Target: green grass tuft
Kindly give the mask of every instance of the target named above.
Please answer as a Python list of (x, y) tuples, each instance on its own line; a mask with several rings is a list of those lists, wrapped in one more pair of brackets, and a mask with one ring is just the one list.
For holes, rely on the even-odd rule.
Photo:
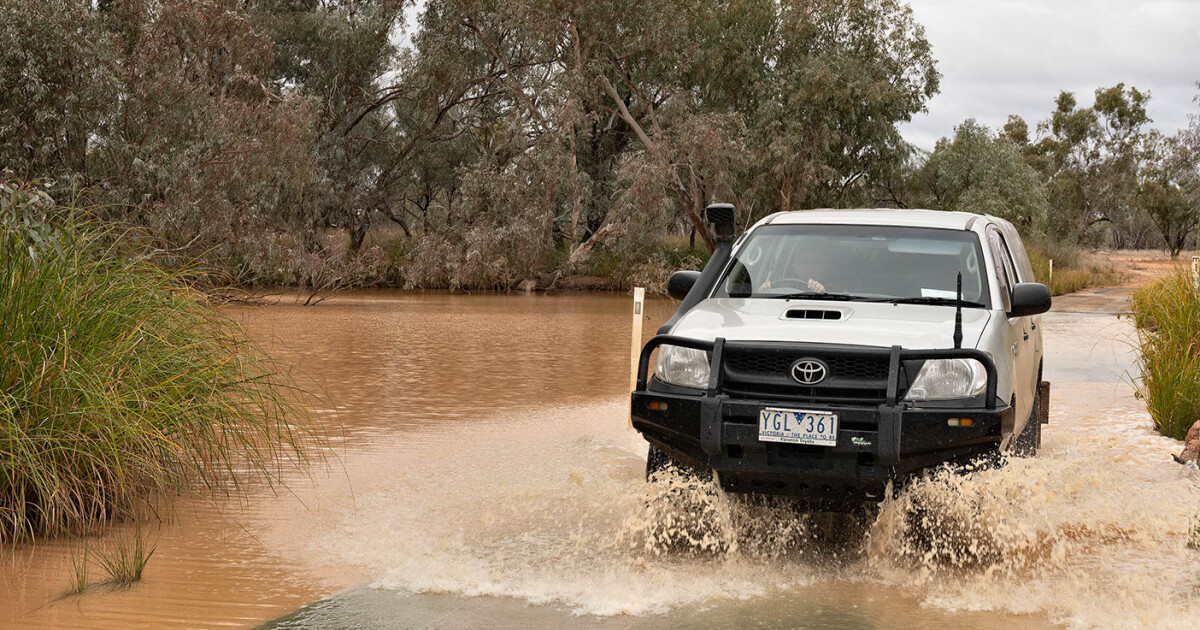
[(54, 248), (37, 249), (17, 230), (0, 229), (0, 427), (0, 540), (27, 538), (70, 530), (83, 532), (112, 517), (135, 517), (138, 505), (152, 497), (169, 497), (179, 492), (227, 490), (251, 479), (277, 480), (287, 459), (303, 459), (305, 416), (280, 370), (248, 341), (236, 323), (210, 309), (179, 275), (166, 271), (136, 250), (118, 250), (112, 243), (130, 241), (87, 225), (59, 230)]
[(1139, 393), (1146, 403), (1158, 431), (1176, 439), (1182, 439), (1191, 425), (1200, 418), (1200, 296), (1193, 287), (1190, 271), (1179, 270), (1138, 290), (1132, 297), (1133, 312), (1138, 329), (1142, 374)]
[(153, 546), (148, 547), (139, 527), (136, 531), (127, 536), (116, 539), (110, 548), (97, 553), (96, 563), (109, 577), (102, 584), (113, 586), (127, 587), (141, 580), (145, 567), (155, 550)]
[(89, 569), (89, 550), (87, 540), (88, 539), (84, 538), (80, 555), (72, 556), (71, 561), (71, 587), (67, 594), (80, 594), (86, 592), (91, 586), (91, 581)]

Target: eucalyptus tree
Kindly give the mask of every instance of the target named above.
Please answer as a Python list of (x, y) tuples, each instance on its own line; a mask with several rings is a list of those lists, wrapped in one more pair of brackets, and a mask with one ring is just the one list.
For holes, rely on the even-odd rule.
[[(1106, 238), (1109, 244), (1117, 246), (1144, 246), (1154, 229), (1136, 203), (1137, 179), (1147, 125), (1151, 122), (1146, 109), (1151, 95), (1147, 92), (1119, 84), (1113, 87), (1096, 89), (1094, 106), (1081, 109), (1073, 92), (1061, 92), (1055, 102), (1055, 111), (1037, 126), (1038, 139), (1020, 145), (1025, 155), (1041, 174), (1053, 212), (1049, 222), (1050, 229), (1057, 237), (1081, 240)], [(1009, 123), (1014, 131), (1024, 126), (1024, 121), (1014, 118)], [(1096, 233), (1100, 225), (1109, 225), (1107, 232)]]
[(895, 127), (912, 116), (937, 89), (938, 76), (927, 40), (905, 4), (885, 0), (785, 2), (762, 0), (553, 1), (437, 0), (428, 2), (416, 46), (418, 56), (454, 60), (475, 77), (498, 68), (487, 80), (504, 92), (492, 94), (492, 126), (479, 128), (482, 161), (476, 165), (502, 178), (523, 171), (505, 169), (515, 159), (528, 168), (565, 169), (548, 189), (543, 182), (530, 192), (552, 210), (554, 228), (547, 236), (563, 240), (573, 259), (610, 234), (618, 247), (679, 222), (710, 240), (699, 210), (712, 199), (737, 200), (753, 218), (774, 210), (854, 202), (868, 194), (865, 182), (906, 159), (910, 151)]
[(897, 129), (937, 91), (938, 75), (923, 30), (900, 0), (431, 0), (424, 2), (415, 25), (403, 23), (413, 0), (133, 0), (122, 2), (50, 1), (0, 4), (0, 159), (28, 177), (52, 176), (87, 187), (103, 205), (105, 217), (146, 226), (164, 247), (219, 256), (257, 277), (276, 274), (285, 259), (325, 257), (331, 231), (343, 231), (352, 255), (380, 219), (397, 223), (411, 238), (401, 254), (435, 284), (495, 285), (575, 265), (600, 246), (634, 261), (667, 231), (687, 231), (711, 241), (700, 210), (713, 199), (738, 202), (747, 222), (775, 210), (862, 203), (912, 159)]
[(1154, 130), (1146, 136), (1139, 173), (1136, 199), (1139, 206), (1148, 215), (1160, 232), (1163, 243), (1173, 258), (1177, 257), (1191, 236), (1197, 233), (1197, 223), (1200, 219), (1200, 116), (1192, 114), (1189, 126), (1168, 137)]
[(1154, 132), (1146, 141), (1147, 160), (1141, 171), (1136, 197), (1139, 207), (1146, 212), (1160, 232), (1163, 244), (1174, 259), (1197, 228), (1197, 209), (1194, 204), (1195, 192), (1196, 159), (1178, 137), (1167, 137)]
[(84, 189), (87, 203), (102, 217), (146, 227), (161, 247), (235, 258), (259, 246), (262, 231), (302, 203), (313, 177), (307, 103), (275, 89), (269, 78), (273, 42), (254, 26), (255, 8), (235, 0), (212, 0), (202, 3), (172, 0), (89, 3), (65, 0), (0, 3), (0, 160), (25, 178), (54, 178), (57, 194), (68, 195)]
[(931, 209), (954, 210), (994, 215), (1010, 221), (1027, 231), (1041, 232), (1047, 217), (1048, 205), (1037, 171), (1026, 162), (1008, 135), (994, 136), (990, 130), (971, 118), (957, 127), (953, 139), (942, 139), (916, 174), (924, 193), (925, 205)]

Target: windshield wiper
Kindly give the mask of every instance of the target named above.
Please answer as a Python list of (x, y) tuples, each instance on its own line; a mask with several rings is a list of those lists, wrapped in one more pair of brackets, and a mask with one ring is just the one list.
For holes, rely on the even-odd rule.
[(768, 299), (785, 299), (789, 300), (794, 299), (820, 300), (835, 301), (850, 301), (860, 299), (859, 296), (841, 293), (830, 293), (810, 291), (811, 292), (797, 292), (782, 294), (761, 295), (756, 297)]
[[(955, 298), (937, 297), (896, 297), (876, 300), (880, 302), (899, 304), (920, 304), (927, 305), (956, 306), (957, 302)], [(984, 308), (985, 304), (967, 300), (962, 300), (961, 305), (965, 307)]]

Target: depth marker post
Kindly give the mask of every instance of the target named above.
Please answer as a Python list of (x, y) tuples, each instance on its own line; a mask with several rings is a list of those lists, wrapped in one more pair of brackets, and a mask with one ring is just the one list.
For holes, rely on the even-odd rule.
[[(634, 299), (632, 316), (631, 357), (630, 392), (635, 391), (641, 347), (643, 312), (644, 308), (645, 289), (637, 286), (634, 290)], [(632, 427), (632, 421), (631, 416), (628, 420), (630, 429)]]
[(1049, 259), (1049, 276), (1047, 284), (1048, 286), (1052, 286), (1053, 274), (1053, 259)]
[(1200, 291), (1200, 256), (1192, 256), (1192, 274), (1194, 291)]

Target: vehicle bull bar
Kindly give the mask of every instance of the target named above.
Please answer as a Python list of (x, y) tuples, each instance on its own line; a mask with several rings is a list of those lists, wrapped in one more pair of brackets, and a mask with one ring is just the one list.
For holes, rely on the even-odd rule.
[[(891, 346), (889, 356), (885, 403), (879, 405), (878, 442), (877, 460), (883, 465), (894, 465), (900, 461), (900, 446), (903, 415), (908, 406), (898, 399), (901, 361), (965, 358), (977, 360), (985, 368), (987, 379), (982, 405), (972, 404), (990, 411), (996, 410), (997, 370), (991, 355), (976, 349), (905, 349), (900, 346)], [(640, 353), (635, 392), (646, 392), (649, 372), (649, 361), (654, 351), (665, 344), (709, 352), (709, 381), (700, 398), (701, 420), (700, 444), (703, 450), (711, 455), (717, 455), (722, 449), (722, 432), (721, 405), (728, 397), (722, 389), (724, 352), (727, 342), (723, 337), (708, 341), (670, 335), (656, 335), (647, 342)], [(799, 351), (814, 349), (815, 344), (790, 342), (786, 343), (775, 342), (767, 343), (736, 341), (738, 348), (754, 348), (761, 345), (764, 349), (790, 348)], [(878, 348), (861, 348), (863, 352), (878, 353)], [(842, 350), (853, 354), (855, 349), (848, 347)]]

